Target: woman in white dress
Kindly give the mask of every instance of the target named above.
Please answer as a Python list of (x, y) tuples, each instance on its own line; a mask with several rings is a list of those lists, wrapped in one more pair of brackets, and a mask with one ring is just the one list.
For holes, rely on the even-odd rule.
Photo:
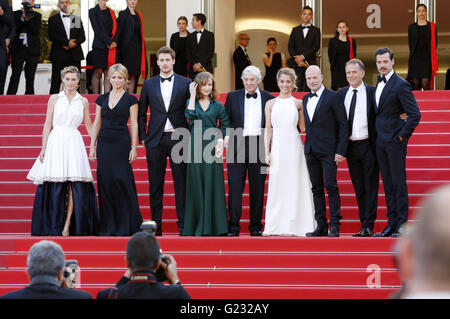
[(38, 185), (33, 207), (31, 234), (43, 236), (95, 235), (99, 217), (98, 207), (95, 188), (84, 142), (80, 133), (77, 128), (83, 120), (89, 133), (92, 127), (92, 123), (89, 115), (89, 102), (76, 91), (80, 78), (79, 70), (72, 65), (61, 70), (62, 83), (64, 90), (50, 97), (48, 104), (42, 139), (42, 149), (27, 177)]
[(266, 152), (266, 160), (269, 167), (269, 183), (265, 217), (265, 227), (263, 235), (304, 236), (315, 229), (314, 207), (308, 170), (299, 131), (305, 132), (305, 121), (302, 101), (294, 98), (291, 93), (295, 89), (296, 77), (294, 70), (287, 68), (281, 68), (277, 74), (277, 82), (280, 89), (280, 95), (276, 98), (268, 101), (265, 107), (266, 127), (264, 140)]

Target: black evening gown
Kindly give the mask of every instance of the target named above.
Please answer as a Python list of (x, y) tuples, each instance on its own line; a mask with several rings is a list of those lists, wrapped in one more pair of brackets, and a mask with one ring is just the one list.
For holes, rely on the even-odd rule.
[(141, 37), (141, 28), (138, 19), (139, 19), (137, 14), (132, 15), (133, 19), (133, 28), (134, 30), (132, 38), (130, 40), (126, 51), (122, 50), (120, 53), (120, 61), (127, 69), (130, 75), (140, 75), (141, 71), (141, 56), (142, 52)]
[(348, 86), (348, 83), (346, 78), (345, 67), (346, 62), (349, 60), (349, 46), (348, 42), (340, 41), (342, 40), (337, 39), (336, 47), (335, 50), (336, 50), (334, 66), (331, 70), (332, 82), (332, 89), (335, 90)]
[[(277, 83), (276, 76), (278, 71), (282, 66), (282, 57), (280, 52), (278, 52), (273, 55), (272, 63), (270, 67), (269, 68), (266, 64), (265, 66), (266, 72), (263, 80), (264, 90), (271, 92), (280, 92), (280, 90)], [(271, 54), (266, 52), (267, 58)]]
[(176, 52), (176, 57), (175, 61), (174, 70), (175, 73), (186, 77), (188, 73), (188, 64), (186, 56), (187, 52), (186, 53), (187, 47), (187, 41), (188, 37), (180, 37), (179, 32), (172, 35), (170, 43), (170, 47)]
[(135, 181), (131, 164), (129, 164), (129, 153), (131, 149), (131, 139), (129, 130), (127, 124), (130, 113), (130, 107), (139, 102), (135, 96), (125, 93), (114, 108), (110, 109), (108, 104), (109, 96), (109, 92), (98, 97), (96, 101), (97, 105), (101, 106), (101, 114), (102, 122), (97, 144), (97, 177), (100, 217), (99, 235), (106, 236), (129, 236), (138, 231), (142, 222), (142, 217), (140, 213)]

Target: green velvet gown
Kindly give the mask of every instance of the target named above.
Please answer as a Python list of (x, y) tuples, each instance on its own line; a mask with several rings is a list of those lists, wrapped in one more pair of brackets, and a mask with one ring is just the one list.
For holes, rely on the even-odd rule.
[(217, 101), (211, 99), (208, 109), (204, 111), (197, 100), (195, 104), (195, 111), (186, 109), (185, 114), (189, 121), (189, 125), (191, 134), (188, 153), (186, 195), (185, 221), (183, 235), (188, 236), (215, 236), (226, 235), (228, 232), (228, 217), (226, 207), (223, 164), (222, 156), (219, 158), (215, 157), (215, 145), (218, 139), (226, 135), (226, 129), (230, 124), (229, 117), (223, 106)]

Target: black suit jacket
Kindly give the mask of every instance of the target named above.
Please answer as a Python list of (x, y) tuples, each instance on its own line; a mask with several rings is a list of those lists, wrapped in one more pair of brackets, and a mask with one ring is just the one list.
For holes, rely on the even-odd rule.
[(143, 281), (145, 280), (135, 281), (131, 280), (123, 276), (116, 285), (116, 288), (102, 290), (97, 294), (97, 299), (191, 299), (187, 292), (181, 284), (173, 285), (164, 285), (163, 283), (159, 282), (152, 276), (150, 276), (149, 280)]
[(307, 111), (308, 101), (312, 93), (307, 94), (303, 99), (304, 110), (306, 130), (306, 137), (304, 149), (307, 155), (312, 152), (325, 155), (338, 154), (344, 156), (346, 155), (348, 140), (348, 124), (343, 98), (336, 93), (325, 88), (320, 97), (315, 110), (312, 121), (311, 121)]
[[(309, 30), (305, 39), (301, 25), (293, 28), (289, 38), (288, 49), (290, 54), (292, 58), (296, 55), (303, 55), (307, 61), (310, 65), (317, 64), (316, 53), (320, 50), (321, 32), (318, 27), (312, 25)], [(291, 67), (297, 67), (297, 64), (292, 60)]]
[[(126, 10), (120, 11), (117, 20), (118, 27), (115, 40), (116, 39), (118, 46), (119, 51), (127, 51), (129, 43), (134, 34), (134, 25), (133, 16), (128, 8)], [(140, 27), (142, 30), (142, 22), (136, 10), (137, 19)]]
[[(150, 143), (150, 147), (156, 147), (159, 143), (164, 131), (166, 120), (169, 119), (174, 129), (188, 127), (187, 120), (185, 116), (186, 101), (190, 98), (189, 85), (192, 81), (185, 77), (174, 74), (173, 82), (174, 81), (170, 105), (167, 112), (165, 106), (162, 96), (159, 75), (151, 78), (145, 81), (140, 95), (138, 116), (139, 130), (139, 141), (145, 140), (145, 144)], [(150, 118), (147, 127), (147, 111), (150, 106)]]
[[(394, 72), (385, 86), (380, 97), (379, 106), (376, 105), (375, 94), (373, 103), (376, 116), (377, 146), (385, 146), (387, 143), (399, 141), (398, 135), (405, 139), (409, 139), (420, 120), (421, 116), (416, 100), (412, 92), (410, 84)], [(406, 113), (408, 116), (407, 122), (403, 121), (400, 117), (401, 113)]]
[(57, 61), (59, 56), (70, 54), (74, 60), (80, 61), (84, 59), (84, 55), (82, 50), (81, 45), (86, 39), (83, 25), (80, 17), (73, 15), (70, 17), (71, 21), (70, 35), (70, 39), (74, 39), (77, 44), (75, 48), (67, 50), (64, 49), (63, 46), (68, 46), (69, 42), (65, 31), (63, 22), (61, 16), (59, 12), (48, 19), (48, 33), (50, 41), (52, 41), (52, 46), (50, 54), (50, 61)]
[(112, 37), (112, 30), (107, 29), (107, 22), (98, 5), (97, 5), (89, 10), (89, 20), (94, 31), (94, 39), (92, 45), (92, 49), (107, 49), (107, 46), (117, 39), (118, 33), (117, 31), (113, 39)]
[[(338, 38), (334, 37), (330, 39), (328, 45), (328, 55), (330, 63), (330, 69), (333, 70), (335, 66), (335, 59), (337, 52), (336, 48), (338, 42)], [(353, 52), (353, 56), (356, 57), (356, 48), (357, 48), (355, 39), (352, 39)], [(347, 42), (348, 58), (346, 59), (350, 60), (350, 42), (347, 36)]]
[[(239, 129), (237, 128), (244, 129), (245, 113), (245, 89), (240, 89), (228, 93), (224, 106), (229, 116), (231, 126), (234, 130)], [(261, 110), (262, 114), (261, 123), (261, 128), (265, 128), (265, 106), (267, 101), (274, 98), (274, 96), (265, 90), (260, 91), (261, 95)], [(240, 144), (237, 139), (243, 137), (237, 135), (235, 130), (233, 135), (234, 140), (235, 154), (237, 154), (237, 149), (239, 148)]]
[(197, 34), (194, 32), (189, 34), (187, 42), (187, 52), (186, 54), (187, 60), (191, 67), (190, 70), (195, 63), (200, 63), (207, 71), (212, 73), (213, 71), (212, 61), (214, 56), (215, 44), (214, 33), (204, 29), (199, 43), (197, 43)]
[(237, 46), (233, 54), (233, 59), (235, 67), (235, 86), (236, 90), (244, 87), (242, 82), (241, 77), (243, 71), (247, 66), (251, 65), (251, 62), (247, 58), (245, 53), (241, 46)]
[[(27, 47), (29, 54), (36, 56), (40, 56), (41, 52), (40, 39), (41, 21), (42, 17), (40, 13), (35, 12), (33, 17), (30, 21), (22, 20), (22, 10), (15, 10), (14, 13), (14, 18), (16, 27), (16, 31), (14, 39), (11, 45), (10, 50), (11, 54), (14, 54), (23, 49)], [(19, 38), (21, 33), (27, 33), (27, 39), (28, 47), (23, 46), (23, 41)]]
[(5, 39), (7, 38), (13, 40), (15, 35), (15, 28), (14, 17), (11, 9), (7, 0), (0, 0), (0, 5), (4, 11), (4, 14), (0, 18), (0, 69), (5, 68), (8, 64), (8, 58), (6, 54), (6, 46)]
[(37, 284), (32, 284), (20, 290), (8, 293), (2, 296), (1, 299), (92, 299), (92, 296), (88, 293), (84, 291), (76, 289), (62, 288), (55, 284), (51, 283), (35, 283)]
[[(375, 116), (374, 105), (374, 101), (375, 87), (367, 85), (368, 84), (364, 83), (366, 90), (367, 114), (368, 126), (369, 140), (373, 148), (375, 147), (376, 139)], [(350, 88), (351, 87), (346, 87), (341, 89), (336, 93), (341, 96), (343, 101), (345, 101), (345, 98), (347, 93)]]

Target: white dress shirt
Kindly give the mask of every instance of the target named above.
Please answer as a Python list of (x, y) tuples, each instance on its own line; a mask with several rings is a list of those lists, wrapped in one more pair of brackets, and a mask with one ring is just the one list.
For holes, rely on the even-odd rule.
[[(368, 130), (367, 107), (367, 97), (366, 88), (363, 82), (361, 85), (356, 88), (357, 91), (356, 104), (353, 122), (352, 135), (348, 138), (353, 141), (365, 140), (369, 137)], [(351, 101), (354, 93), (353, 92), (354, 88), (350, 86), (345, 97), (344, 101), (347, 115), (347, 119), (349, 119), (349, 114)]]
[(311, 92), (317, 94), (317, 98), (316, 96), (312, 97), (309, 98), (307, 102), (307, 109), (308, 115), (311, 122), (313, 120), (313, 116), (319, 100), (325, 88), (322, 84), (322, 87), (316, 92)]
[(66, 33), (68, 41), (69, 39), (70, 41), (70, 36), (71, 18), (69, 17), (64, 17), (66, 14), (61, 11), (60, 10), (60, 14)]
[(258, 94), (256, 99), (252, 97), (248, 99), (246, 96), (249, 91), (245, 90), (244, 100), (245, 98), (244, 107), (244, 117), (245, 117), (244, 121), (243, 136), (257, 136), (261, 134), (262, 109), (261, 106), (261, 94), (259, 88), (255, 92)]
[[(167, 112), (168, 112), (170, 104), (173, 89), (173, 85), (175, 80), (174, 77), (174, 73), (172, 72), (167, 78), (173, 77), (172, 78), (171, 82), (167, 80), (163, 82), (160, 82), (162, 98), (163, 98), (164, 104), (166, 111)], [(165, 125), (164, 133), (165, 132), (172, 132), (175, 130), (174, 129), (168, 118)]]
[(392, 71), (385, 76), (386, 80), (386, 83), (385, 83), (382, 81), (377, 84), (376, 91), (376, 106), (378, 107), (381, 95), (384, 88), (387, 83), (392, 75), (393, 75), (394, 71), (395, 70), (390, 70)]
[[(307, 34), (308, 34), (309, 28), (305, 28), (301, 31), (303, 31), (304, 38), (306, 38)], [(307, 25), (302, 24), (303, 27), (309, 26), (310, 27), (312, 26), (311, 23)]]
[(202, 32), (202, 33), (199, 33), (196, 34), (197, 38), (197, 43), (199, 43), (202, 35), (203, 33), (205, 29), (204, 28), (199, 31)]

